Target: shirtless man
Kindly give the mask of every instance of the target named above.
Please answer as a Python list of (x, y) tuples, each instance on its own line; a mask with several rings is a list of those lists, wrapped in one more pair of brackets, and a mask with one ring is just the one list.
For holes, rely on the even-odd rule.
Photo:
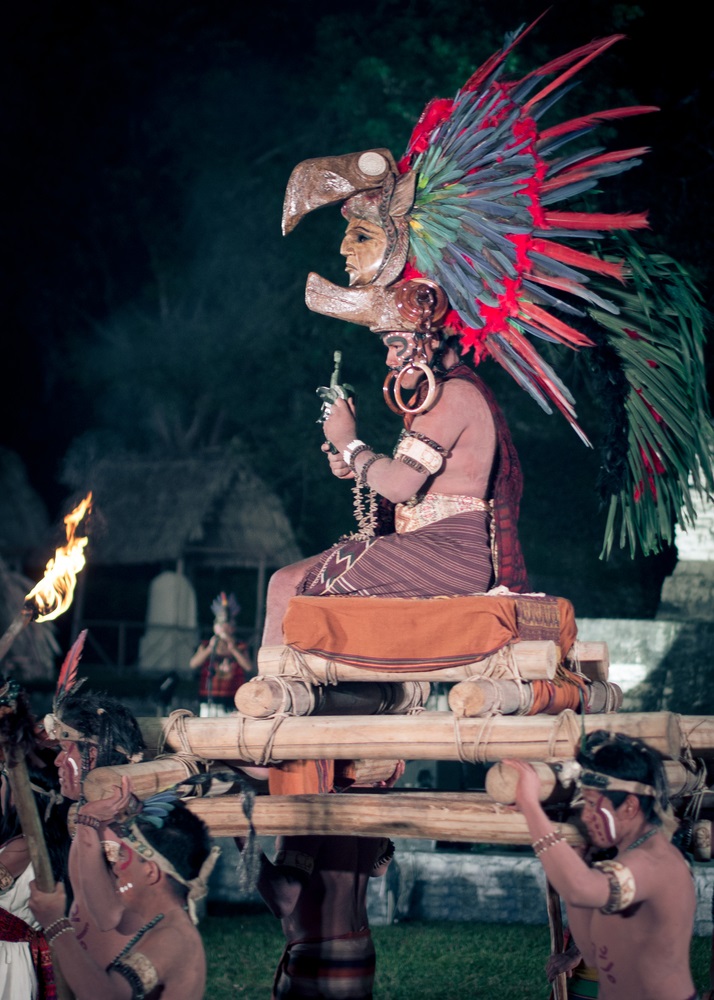
[[(110, 959), (106, 960), (108, 934), (86, 934), (81, 941), (74, 921), (65, 918), (65, 892), (61, 883), (52, 894), (41, 892), (33, 881), (29, 903), (77, 1000), (120, 1000), (161, 995), (162, 1000), (203, 1000), (207, 967), (201, 938), (187, 911), (187, 900), (205, 893), (205, 880), (212, 865), (209, 836), (204, 824), (178, 801), (150, 816), (142, 815), (142, 804), (128, 794), (127, 784), (108, 798), (84, 805), (78, 815), (78, 851), (98, 856), (104, 847), (112, 861), (113, 889), (103, 902), (107, 910), (117, 910), (113, 921), (123, 943)], [(97, 924), (103, 923), (101, 910), (93, 913)], [(120, 896), (121, 906), (115, 908), (113, 896)], [(126, 805), (131, 800), (134, 807), (127, 812)], [(108, 821), (116, 809), (114, 821)]]
[(666, 784), (660, 758), (640, 740), (599, 731), (588, 736), (585, 752), (577, 756), (582, 768), (580, 779), (584, 803), (582, 819), (594, 848), (616, 848), (615, 860), (597, 862), (589, 868), (559, 833), (538, 802), (539, 782), (534, 769), (526, 763), (509, 759), (508, 764), (520, 771), (515, 803), (523, 814), (548, 880), (566, 902), (571, 933), (587, 965), (597, 968), (600, 1000), (695, 1000), (696, 995), (689, 967), (689, 953), (696, 903), (693, 878), (681, 853), (669, 841), (661, 826), (668, 805)]
[(306, 1000), (313, 998), (348, 1000), (371, 1000), (375, 968), (375, 954), (367, 919), (366, 897), (369, 878), (385, 875), (394, 853), (394, 845), (387, 839), (331, 836), (292, 836), (277, 839), (275, 862), (270, 862), (263, 854), (257, 887), (273, 914), (280, 919), (286, 941), (286, 948), (277, 970), (273, 990), (273, 1000)]
[[(123, 704), (110, 696), (75, 690), (67, 695), (53, 714), (46, 716), (44, 725), (49, 738), (59, 741), (60, 751), (55, 762), (58, 770), (60, 789), (64, 797), (79, 804), (82, 799), (82, 784), (90, 770), (99, 767), (138, 762), (143, 754), (144, 742), (136, 720)], [(114, 894), (116, 884), (105, 862), (99, 868), (86, 872), (86, 857), (80, 849), (81, 836), (77, 837), (75, 828), (77, 805), (70, 813), (70, 830), (74, 837), (69, 853), (68, 871), (74, 897), (68, 916), (80, 947), (90, 952), (104, 968), (126, 944), (128, 932), (119, 930), (115, 923), (100, 927), (90, 911), (87, 895), (101, 881), (110, 895)]]

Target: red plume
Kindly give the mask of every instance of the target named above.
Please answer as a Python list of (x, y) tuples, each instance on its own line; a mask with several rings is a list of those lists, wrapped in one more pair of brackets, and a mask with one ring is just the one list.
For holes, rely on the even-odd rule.
[(57, 683), (55, 699), (62, 700), (76, 684), (78, 668), (87, 634), (87, 628), (80, 632), (66, 656), (61, 668)]

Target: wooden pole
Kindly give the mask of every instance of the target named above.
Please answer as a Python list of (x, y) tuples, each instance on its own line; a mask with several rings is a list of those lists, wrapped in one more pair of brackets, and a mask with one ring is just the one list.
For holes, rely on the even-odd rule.
[(557, 646), (551, 641), (525, 641), (514, 643), (486, 658), (459, 666), (400, 670), (387, 665), (371, 668), (354, 666), (311, 653), (304, 653), (286, 645), (262, 646), (258, 653), (258, 672), (260, 676), (281, 675), (313, 678), (315, 683), (328, 684), (337, 681), (401, 681), (412, 680), (453, 682), (493, 672), (498, 667), (499, 676), (508, 676), (509, 663), (512, 658), (522, 679), (554, 679), (558, 661)]
[[(417, 792), (388, 791), (384, 793), (348, 793), (334, 795), (259, 796), (254, 801), (252, 818), (257, 834), (274, 836), (295, 834), (433, 839), (475, 843), (522, 845), (529, 844), (531, 839), (524, 819), (520, 813), (506, 809), (494, 803), (483, 793)], [(238, 796), (225, 795), (186, 800), (187, 807), (202, 819), (215, 837), (247, 835), (248, 825)], [(582, 835), (573, 823), (561, 823), (558, 828), (571, 846), (583, 845)]]
[[(586, 734), (600, 728), (639, 737), (666, 757), (678, 757), (682, 741), (676, 715), (672, 713), (635, 713), (580, 716), (565, 712), (559, 716), (497, 717), (490, 719), (457, 719), (451, 712), (424, 712), (416, 716), (364, 716), (288, 718), (280, 720), (252, 719), (238, 714), (222, 718), (204, 719), (193, 717), (185, 719), (185, 734), (193, 754), (209, 759), (240, 760), (256, 764), (303, 759), (419, 759), (491, 762), (513, 757), (526, 760), (573, 759), (578, 748), (582, 726)], [(138, 721), (148, 747), (155, 748), (165, 739), (167, 749), (183, 750), (182, 740), (170, 720), (145, 717)]]
[(403, 714), (423, 706), (430, 694), (430, 684), (426, 682), (343, 682), (335, 686), (316, 686), (301, 678), (274, 676), (259, 676), (238, 688), (235, 697), (236, 708), (245, 715), (255, 718), (268, 718), (280, 713), (302, 716), (310, 715)]
[(37, 617), (38, 612), (36, 606), (32, 603), (26, 603), (21, 610), (15, 617), (6, 631), (0, 638), (0, 661), (3, 659), (20, 633)]
[[(563, 953), (564, 947), (564, 939), (561, 902), (558, 894), (548, 880), (546, 886), (546, 896), (551, 948), (551, 955), (558, 955)], [(553, 981), (553, 1000), (567, 1000), (567, 976), (564, 972), (557, 975)]]
[[(493, 800), (504, 805), (511, 805), (515, 803), (515, 794), (519, 778), (519, 771), (505, 763), (499, 761), (488, 770), (485, 785), (486, 791)], [(701, 774), (690, 770), (678, 761), (664, 760), (663, 764), (668, 784), (670, 798), (680, 798), (692, 793), (701, 787)], [(550, 764), (538, 761), (531, 762), (540, 780), (539, 801), (567, 801), (572, 797), (573, 791), (572, 783), (566, 787), (560, 784), (560, 776)]]

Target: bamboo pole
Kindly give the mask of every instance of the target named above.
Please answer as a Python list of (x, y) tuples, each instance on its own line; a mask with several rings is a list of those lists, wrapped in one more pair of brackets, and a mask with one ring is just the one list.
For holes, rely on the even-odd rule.
[(83, 784), (83, 791), (87, 801), (96, 801), (108, 795), (114, 787), (121, 787), (122, 776), (127, 776), (130, 780), (132, 793), (142, 800), (180, 782), (196, 772), (190, 763), (176, 753), (150, 761), (124, 765), (105, 766), (91, 770), (86, 777)]
[[(93, 769), (86, 778), (83, 787), (84, 795), (88, 801), (96, 801), (108, 796), (115, 787), (121, 787), (122, 776), (129, 777), (132, 792), (139, 798), (143, 799), (179, 784), (196, 771), (192, 765), (176, 753), (167, 756), (135, 764), (107, 766)], [(399, 763), (398, 759), (377, 760), (359, 759), (350, 762), (352, 766), (353, 783), (357, 786), (373, 785), (391, 778)], [(211, 765), (209, 772), (223, 775), (228, 771), (240, 771), (243, 762), (235, 761), (224, 761)], [(236, 781), (241, 777), (236, 773)]]
[[(258, 834), (274, 836), (291, 834), (436, 839), (465, 842), (522, 845), (531, 843), (528, 828), (521, 814), (495, 804), (482, 793), (414, 792), (385, 792), (332, 795), (261, 796), (254, 800), (252, 820)], [(240, 796), (228, 795), (187, 800), (187, 807), (205, 821), (214, 837), (247, 835), (248, 825), (240, 803)], [(575, 846), (583, 843), (582, 835), (573, 823), (561, 823), (558, 827), (569, 843)]]
[[(532, 682), (524, 683), (516, 680), (479, 677), (473, 677), (455, 684), (449, 693), (448, 700), (451, 710), (460, 717), (476, 718), (494, 714), (508, 715), (515, 714), (524, 716), (529, 714), (533, 701)], [(584, 696), (587, 711), (593, 714), (600, 714), (611, 711), (617, 711), (622, 705), (622, 692), (619, 686), (605, 681), (596, 680), (587, 685)]]
[(694, 757), (701, 757), (707, 759), (714, 757), (714, 716), (690, 715), (677, 716), (684, 739), (691, 750)]
[[(630, 713), (619, 715), (579, 716), (566, 712), (559, 716), (497, 717), (485, 720), (457, 719), (451, 712), (424, 712), (417, 716), (368, 716), (287, 718), (280, 720), (252, 719), (238, 714), (217, 719), (185, 718), (185, 736), (194, 755), (215, 760), (241, 760), (257, 764), (300, 759), (421, 759), (490, 762), (510, 757), (527, 760), (566, 759), (574, 757), (583, 727), (586, 734), (600, 728), (637, 736), (666, 757), (677, 757), (682, 743), (676, 715), (669, 713)], [(146, 717), (138, 720), (147, 746), (154, 748), (161, 742), (174, 751), (184, 749), (182, 739), (171, 719)]]
[(581, 672), (591, 680), (608, 681), (610, 660), (607, 643), (599, 641), (588, 641), (576, 640), (569, 654), (569, 659), (573, 661)]
[[(515, 794), (519, 778), (519, 771), (505, 763), (499, 761), (488, 770), (485, 783), (486, 792), (495, 801), (504, 805), (511, 805), (515, 803)], [(665, 760), (663, 764), (668, 784), (670, 798), (681, 798), (691, 794), (702, 787), (702, 774), (698, 771), (694, 772), (677, 761)], [(571, 781), (564, 787), (560, 782), (560, 773), (549, 764), (535, 760), (532, 764), (540, 781), (539, 801), (543, 802), (548, 801), (566, 801), (572, 797), (573, 786)]]
[(316, 715), (332, 715), (405, 714), (424, 705), (429, 696), (431, 685), (427, 682), (406, 681), (386, 682), (343, 682), (335, 686), (316, 686), (302, 678), (279, 676), (259, 676), (238, 688), (235, 697), (236, 708), (245, 715), (256, 718), (266, 718), (282, 713), (299, 716)]
[(515, 663), (517, 673), (525, 680), (554, 678), (558, 661), (558, 648), (551, 640), (516, 642), (483, 659), (456, 666), (402, 670), (386, 665), (376, 668), (360, 667), (311, 653), (305, 653), (285, 645), (261, 647), (258, 653), (258, 672), (260, 676), (280, 675), (302, 677), (318, 684), (330, 684), (339, 681), (427, 681), (452, 682), (497, 671), (504, 677), (513, 672), (510, 663)]

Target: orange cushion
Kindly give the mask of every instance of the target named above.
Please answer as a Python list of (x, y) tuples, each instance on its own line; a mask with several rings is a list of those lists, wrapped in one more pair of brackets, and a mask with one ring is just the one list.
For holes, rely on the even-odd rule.
[(299, 596), (291, 599), (283, 624), (286, 643), (298, 649), (357, 666), (382, 667), (387, 664), (396, 670), (429, 669), (463, 665), (489, 656), (503, 646), (520, 639), (552, 639), (567, 653), (577, 635), (573, 605), (564, 598), (521, 596), (477, 595), (442, 598), (366, 598), (347, 596), (311, 597)]

